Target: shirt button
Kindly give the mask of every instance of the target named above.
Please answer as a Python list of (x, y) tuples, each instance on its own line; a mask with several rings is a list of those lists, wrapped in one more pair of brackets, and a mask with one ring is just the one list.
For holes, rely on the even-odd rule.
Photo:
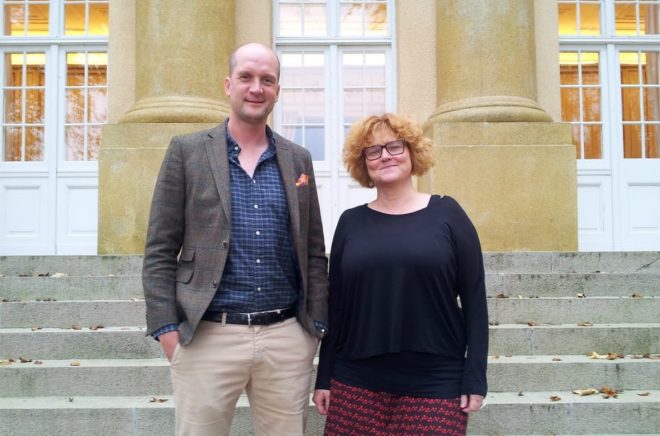
[(256, 209), (258, 209), (259, 205), (258, 207), (258, 204), (255, 204), (254, 207)]
[(235, 145), (234, 150), (238, 150), (239, 148), (240, 147), (236, 146)]
[(260, 264), (260, 259), (256, 259), (256, 263), (259, 264)]
[(255, 233), (256, 235), (260, 235), (260, 231), (257, 230)]
[(257, 291), (261, 291), (261, 287), (257, 287)]
[(257, 183), (256, 180), (252, 179), (254, 180), (252, 180), (254, 185), (255, 184)]

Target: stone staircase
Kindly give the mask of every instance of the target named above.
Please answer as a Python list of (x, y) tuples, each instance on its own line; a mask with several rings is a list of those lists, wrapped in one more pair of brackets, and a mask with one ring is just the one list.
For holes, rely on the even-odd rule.
[[(640, 253), (489, 253), (485, 255), (490, 315), (489, 393), (486, 408), (471, 417), (468, 434), (660, 434), (660, 253)], [(155, 341), (144, 337), (144, 305), (140, 282), (141, 256), (94, 256), (86, 257), (0, 257), (0, 434), (23, 435), (173, 435), (173, 403), (167, 365)], [(234, 421), (233, 435), (252, 434), (246, 398), (241, 398)], [(322, 433), (323, 422), (310, 406), (309, 434)], [(608, 387), (609, 394), (577, 395), (572, 390)]]

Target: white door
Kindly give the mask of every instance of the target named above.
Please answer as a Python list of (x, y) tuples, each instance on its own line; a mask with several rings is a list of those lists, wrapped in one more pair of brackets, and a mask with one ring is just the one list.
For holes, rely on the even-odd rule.
[(59, 0), (37, 2), (15, 1), (3, 5), (0, 11), (2, 30), (0, 37), (0, 119), (2, 126), (0, 137), (0, 255), (96, 254), (97, 239), (98, 179), (97, 159), (102, 127), (107, 119), (107, 44), (108, 2), (83, 0), (74, 2)]

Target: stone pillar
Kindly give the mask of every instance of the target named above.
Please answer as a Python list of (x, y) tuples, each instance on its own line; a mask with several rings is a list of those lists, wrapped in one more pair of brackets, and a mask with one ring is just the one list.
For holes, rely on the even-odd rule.
[[(444, 0), (437, 3), (437, 108), (425, 124), (425, 132), (435, 142), (437, 165), (429, 174), (419, 179), (419, 188), (428, 191), (452, 195), (463, 205), (478, 229), (485, 251), (569, 251), (577, 249), (577, 215), (575, 151), (568, 125), (552, 122), (552, 118), (537, 103), (534, 9), (534, 0)], [(541, 86), (555, 86), (558, 94), (559, 90), (558, 83)]]
[[(122, 0), (110, 2), (109, 64), (114, 73), (109, 74), (109, 88), (110, 108), (131, 108), (123, 114), (110, 113), (111, 124), (105, 125), (99, 163), (99, 254), (134, 254), (143, 252), (149, 210), (153, 188), (163, 156), (172, 136), (212, 127), (223, 120), (230, 113), (224, 90), (224, 79), (228, 74), (228, 58), (235, 45), (235, 0), (229, 0)], [(125, 87), (134, 83), (134, 91), (126, 92)], [(129, 38), (125, 32), (134, 30)], [(131, 96), (134, 102), (126, 101)]]

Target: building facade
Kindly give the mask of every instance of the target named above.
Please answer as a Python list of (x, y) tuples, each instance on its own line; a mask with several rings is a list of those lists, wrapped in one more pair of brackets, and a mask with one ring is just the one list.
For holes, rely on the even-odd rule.
[(658, 0), (499, 0), (495, 2), (479, 0), (191, 0), (183, 3), (173, 0), (2, 0), (2, 146), (0, 169), (0, 254), (125, 254), (142, 252), (151, 193), (164, 151), (172, 136), (221, 123), (229, 111), (222, 85), (228, 71), (227, 58), (236, 45), (255, 40), (275, 48), (282, 63), (281, 94), (271, 122), (276, 131), (308, 148), (313, 155), (328, 248), (340, 212), (373, 198), (375, 193), (352, 182), (340, 161), (343, 138), (351, 123), (368, 114), (396, 110), (420, 122), (436, 146), (437, 167), (416, 182), (421, 190), (455, 196), (474, 220), (486, 251), (660, 250), (660, 153), (656, 125), (660, 123)]

